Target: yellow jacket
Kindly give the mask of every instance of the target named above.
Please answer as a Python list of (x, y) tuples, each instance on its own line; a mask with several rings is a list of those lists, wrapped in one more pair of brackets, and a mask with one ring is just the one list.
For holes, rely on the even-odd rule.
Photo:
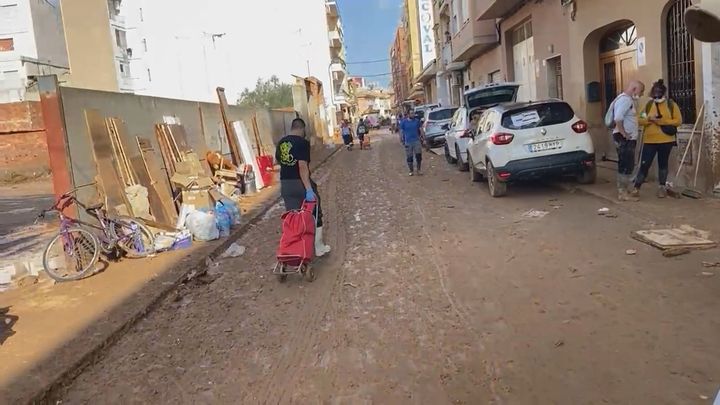
[[(640, 112), (639, 124), (644, 127), (643, 138), (643, 142), (650, 144), (670, 143), (676, 141), (676, 137), (667, 135), (661, 131), (661, 125), (667, 125), (679, 127), (683, 121), (681, 112), (678, 105), (673, 100), (673, 112), (671, 115), (669, 107), (670, 103), (666, 101), (658, 105), (651, 100), (651, 107), (647, 115), (644, 113), (648, 110), (645, 104)], [(656, 116), (661, 114), (662, 118), (656, 122), (650, 122), (647, 118)]]

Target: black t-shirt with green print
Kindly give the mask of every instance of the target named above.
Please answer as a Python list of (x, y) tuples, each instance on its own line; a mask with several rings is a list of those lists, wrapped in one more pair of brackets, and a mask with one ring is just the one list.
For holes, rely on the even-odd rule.
[(299, 136), (291, 135), (287, 135), (278, 142), (275, 156), (280, 165), (280, 179), (285, 180), (300, 179), (298, 161), (303, 161), (310, 162), (310, 142)]

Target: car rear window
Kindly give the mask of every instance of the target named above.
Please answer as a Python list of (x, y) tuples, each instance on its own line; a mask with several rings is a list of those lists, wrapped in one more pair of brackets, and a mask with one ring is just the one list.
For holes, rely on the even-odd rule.
[(449, 109), (435, 110), (429, 113), (429, 120), (438, 121), (443, 120), (447, 120), (452, 118), (454, 114), (457, 110), (457, 108), (447, 108)]
[(557, 102), (553, 103), (549, 103), (529, 106), (524, 108), (516, 109), (504, 113), (502, 119), (502, 126), (508, 129), (513, 129), (518, 130), (565, 123), (573, 119), (575, 113), (567, 103)]

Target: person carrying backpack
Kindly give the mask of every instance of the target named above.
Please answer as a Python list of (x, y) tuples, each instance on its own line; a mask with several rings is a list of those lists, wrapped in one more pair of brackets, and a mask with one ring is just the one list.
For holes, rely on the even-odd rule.
[(662, 78), (653, 84), (651, 91), (652, 100), (648, 102), (640, 118), (639, 123), (644, 129), (643, 143), (640, 167), (634, 182), (634, 188), (629, 195), (639, 197), (640, 188), (646, 179), (656, 154), (658, 158), (658, 177), (659, 185), (657, 193), (657, 198), (665, 198), (667, 194), (667, 182), (669, 170), (669, 158), (673, 147), (677, 145), (676, 138), (678, 127), (683, 123), (682, 114), (678, 105), (667, 97), (667, 89)]
[(352, 129), (349, 124), (347, 120), (343, 120), (342, 124), (341, 125), (341, 135), (343, 139), (344, 145), (346, 146), (347, 150), (352, 150), (353, 140), (353, 136)]
[(364, 138), (365, 136), (368, 132), (367, 125), (364, 119), (361, 118), (358, 124), (357, 129), (356, 131), (360, 146), (360, 150), (364, 149)]
[(638, 199), (630, 194), (629, 189), (635, 164), (635, 153), (639, 131), (638, 116), (635, 103), (644, 94), (645, 86), (641, 81), (633, 80), (628, 86), (611, 104), (605, 118), (605, 123), (612, 132), (612, 137), (617, 149), (618, 161), (617, 187), (618, 189), (618, 201), (635, 201)]

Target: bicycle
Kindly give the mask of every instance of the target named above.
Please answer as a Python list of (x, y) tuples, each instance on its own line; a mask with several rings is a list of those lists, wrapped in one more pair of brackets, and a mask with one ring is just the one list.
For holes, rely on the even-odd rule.
[[(75, 281), (93, 274), (101, 252), (108, 256), (120, 257), (123, 251), (128, 258), (143, 258), (154, 254), (154, 236), (142, 221), (130, 217), (108, 215), (105, 211), (103, 203), (87, 206), (82, 203), (73, 195), (81, 188), (96, 184), (91, 183), (77, 187), (59, 197), (51, 208), (41, 211), (37, 220), (43, 219), (48, 212), (57, 212), (60, 220), (60, 231), (48, 244), (43, 254), (43, 266), (48, 275), (56, 281)], [(63, 211), (74, 203), (97, 220), (98, 224), (93, 224), (66, 216)]]

